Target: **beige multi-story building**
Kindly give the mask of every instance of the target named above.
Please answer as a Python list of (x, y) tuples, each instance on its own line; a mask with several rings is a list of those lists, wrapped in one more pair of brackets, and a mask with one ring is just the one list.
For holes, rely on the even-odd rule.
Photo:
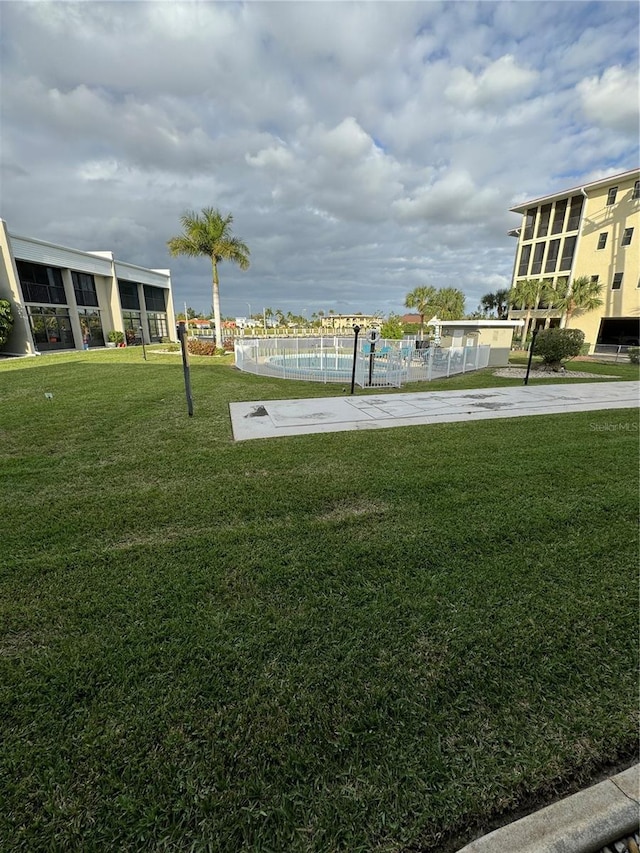
[(629, 171), (526, 202), (510, 209), (522, 216), (522, 225), (508, 233), (519, 238), (511, 287), (523, 279), (543, 280), (555, 287), (560, 279), (572, 281), (585, 276), (601, 284), (602, 307), (589, 311), (576, 311), (569, 317), (539, 301), (531, 310), (510, 310), (510, 319), (531, 317), (530, 329), (564, 325), (582, 330), (591, 353), (619, 346), (638, 345), (640, 333), (640, 256), (638, 249), (640, 222), (640, 169)]
[(36, 355), (44, 352), (106, 346), (111, 331), (120, 332), (128, 344), (157, 342), (165, 338), (175, 341), (176, 329), (169, 269), (149, 269), (117, 260), (111, 252), (88, 252), (9, 233), (5, 222), (0, 218), (0, 299), (9, 300), (14, 318), (14, 326), (3, 349), (3, 355)]

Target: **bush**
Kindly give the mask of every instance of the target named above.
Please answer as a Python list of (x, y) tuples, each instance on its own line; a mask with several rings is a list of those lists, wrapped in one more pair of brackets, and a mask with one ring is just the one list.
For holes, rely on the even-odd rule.
[(108, 334), (108, 341), (113, 343), (120, 344), (124, 343), (125, 339), (124, 332), (116, 330), (111, 330)]
[(207, 342), (192, 338), (188, 338), (188, 350), (190, 354), (202, 356), (211, 356), (217, 353), (216, 347), (213, 342)]
[(223, 339), (223, 348), (225, 352), (234, 352), (234, 339), (231, 337)]
[(636, 364), (640, 364), (640, 347), (628, 347), (627, 353), (631, 363)]
[(584, 342), (584, 332), (577, 329), (570, 329), (550, 328), (538, 332), (535, 343), (534, 354), (540, 356), (545, 364), (558, 369), (563, 361), (579, 355)]
[(13, 316), (11, 306), (8, 300), (0, 299), (0, 347), (4, 345), (6, 342), (13, 326)]

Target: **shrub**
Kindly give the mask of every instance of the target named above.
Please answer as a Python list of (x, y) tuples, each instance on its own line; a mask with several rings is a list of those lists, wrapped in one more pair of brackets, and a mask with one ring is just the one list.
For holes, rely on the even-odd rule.
[(540, 356), (545, 364), (558, 369), (563, 361), (579, 355), (584, 342), (584, 332), (578, 329), (570, 329), (550, 328), (538, 332), (535, 344), (534, 354)]
[(124, 343), (125, 339), (124, 332), (116, 330), (111, 330), (108, 334), (108, 341), (113, 343), (120, 344)]
[(223, 339), (223, 348), (225, 352), (234, 352), (234, 339), (231, 337)]
[(202, 356), (211, 356), (216, 354), (216, 345), (212, 342), (207, 342), (192, 338), (188, 338), (188, 350), (190, 354)]
[(13, 316), (11, 306), (8, 300), (0, 299), (0, 347), (4, 345), (6, 342), (13, 326)]
[(391, 313), (382, 326), (380, 334), (383, 339), (402, 339), (404, 333), (403, 326), (399, 315)]
[(636, 364), (640, 364), (640, 347), (628, 347), (627, 353), (631, 363)]

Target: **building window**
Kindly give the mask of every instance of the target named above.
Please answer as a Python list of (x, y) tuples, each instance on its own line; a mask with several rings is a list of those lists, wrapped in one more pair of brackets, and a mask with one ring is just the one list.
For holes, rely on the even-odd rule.
[(67, 305), (61, 270), (57, 268), (21, 261), (15, 261), (25, 302), (59, 305)]
[(83, 346), (94, 347), (103, 347), (105, 344), (105, 339), (101, 321), (100, 312), (89, 308), (79, 309), (78, 314), (82, 332)]
[(584, 199), (583, 195), (580, 195), (572, 197), (567, 227), (567, 231), (577, 230), (579, 227), (582, 210)]
[(140, 307), (138, 292), (138, 286), (136, 282), (122, 280), (118, 280), (118, 286), (120, 295), (121, 307), (128, 310), (139, 311)]
[(145, 306), (148, 311), (166, 312), (165, 290), (162, 288), (144, 285), (144, 292)]
[(632, 200), (639, 199), (640, 199), (640, 180), (636, 180), (634, 184), (634, 188), (632, 194)]
[(614, 274), (612, 286), (612, 290), (617, 290), (621, 289), (622, 282), (623, 278), (623, 272), (619, 272)]
[(560, 265), (560, 270), (566, 270), (571, 268), (577, 237), (567, 237), (564, 241)]
[(633, 227), (624, 230), (621, 245), (623, 246), (627, 246), (631, 244), (633, 232), (634, 231)]
[(534, 254), (531, 269), (531, 274), (536, 275), (540, 273), (542, 269), (542, 264), (545, 246), (545, 242), (538, 242), (535, 246)]
[(86, 274), (73, 271), (71, 273), (75, 296), (77, 305), (82, 306), (87, 306), (98, 307), (98, 302), (96, 288), (93, 275)]
[(150, 339), (153, 342), (160, 342), (164, 338), (168, 337), (167, 319), (166, 314), (157, 312), (151, 312), (147, 315)]
[(27, 310), (33, 338), (37, 348), (42, 351), (46, 350), (67, 349), (75, 347), (68, 308), (61, 308), (28, 306)]
[(592, 275), (590, 280), (592, 284), (597, 284), (599, 280), (599, 275)]
[(529, 240), (533, 238), (534, 230), (534, 226), (537, 210), (537, 208), (528, 209), (525, 216), (525, 224), (523, 238), (525, 240)]
[(556, 202), (552, 228), (551, 234), (562, 233), (567, 206), (567, 198)]
[(598, 239), (597, 249), (600, 250), (605, 248), (607, 241), (607, 232), (601, 232)]
[(531, 245), (526, 245), (522, 247), (519, 264), (518, 271), (518, 276), (524, 276), (528, 274), (528, 268), (531, 252)]
[(547, 236), (548, 232), (552, 206), (550, 203), (542, 206), (540, 210), (540, 215), (537, 232), (537, 237), (540, 238)]
[(559, 253), (560, 239), (550, 240), (545, 267), (544, 273), (555, 272)]
[(617, 186), (609, 189), (607, 197), (606, 205), (609, 206), (615, 204), (617, 194), (618, 190)]

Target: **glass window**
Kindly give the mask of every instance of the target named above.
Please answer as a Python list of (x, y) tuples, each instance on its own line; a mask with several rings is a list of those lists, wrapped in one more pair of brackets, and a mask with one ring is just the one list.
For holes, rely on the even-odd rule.
[(609, 189), (606, 204), (609, 206), (615, 203), (618, 190), (617, 186)]
[(545, 268), (545, 273), (555, 272), (559, 253), (560, 239), (554, 239), (549, 242), (549, 246)]
[(118, 285), (120, 296), (121, 308), (136, 311), (140, 311), (140, 306), (138, 292), (138, 286), (136, 282), (123, 280), (119, 280)]
[(591, 278), (591, 283), (593, 284), (597, 284), (599, 280), (599, 275), (592, 275)]
[(106, 344), (101, 320), (100, 312), (96, 310), (86, 309), (79, 309), (78, 313), (82, 332), (83, 342), (83, 346), (94, 347), (102, 347)]
[(98, 306), (98, 302), (95, 281), (93, 275), (73, 271), (71, 273), (76, 301), (79, 306)]
[(560, 265), (559, 269), (566, 270), (571, 268), (577, 237), (567, 237), (564, 241)]
[(623, 277), (623, 272), (619, 272), (614, 274), (612, 286), (612, 290), (618, 290), (621, 288)]
[(542, 206), (540, 210), (540, 216), (538, 224), (537, 235), (538, 238), (545, 237), (548, 233), (552, 205), (551, 203)]
[(535, 275), (540, 273), (542, 269), (542, 264), (545, 246), (545, 242), (538, 242), (535, 246), (534, 254), (531, 269), (531, 274)]
[(562, 232), (563, 228), (567, 205), (567, 198), (556, 202), (552, 228), (552, 233), (554, 234)]
[(634, 231), (633, 227), (625, 229), (623, 235), (621, 245), (623, 246), (627, 246), (631, 244), (633, 232)]
[(571, 197), (571, 202), (567, 227), (567, 231), (577, 230), (579, 227), (582, 210), (584, 199), (582, 195)]
[(607, 232), (601, 232), (598, 239), (597, 249), (600, 250), (605, 248), (607, 240)]
[(636, 180), (634, 184), (634, 188), (632, 194), (632, 199), (640, 199), (640, 180)]
[(518, 271), (518, 276), (523, 276), (528, 274), (528, 269), (529, 261), (531, 253), (531, 245), (526, 245), (522, 247), (519, 264)]
[(160, 342), (162, 338), (167, 338), (168, 334), (167, 319), (166, 314), (162, 313), (150, 312), (147, 316), (150, 339), (153, 342)]
[(75, 348), (75, 343), (72, 331), (68, 308), (55, 308), (28, 306), (27, 308), (31, 329), (35, 344), (39, 350), (50, 350)]
[(533, 238), (535, 218), (536, 218), (537, 208), (532, 208), (527, 211), (525, 217), (525, 223), (523, 239), (528, 240)]
[(20, 261), (15, 261), (25, 302), (59, 305), (66, 305), (66, 299), (61, 270), (57, 268)]
[(166, 312), (165, 289), (146, 285), (144, 285), (144, 290), (145, 306), (148, 311), (153, 311)]

